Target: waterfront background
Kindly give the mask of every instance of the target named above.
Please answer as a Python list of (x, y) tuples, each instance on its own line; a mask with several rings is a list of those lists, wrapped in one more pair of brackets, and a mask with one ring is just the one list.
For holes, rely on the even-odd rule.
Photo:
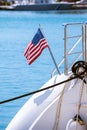
[[(55, 66), (54, 65), (50, 56), (49, 52), (47, 48), (43, 51), (42, 55), (31, 65), (28, 65), (26, 60), (23, 54), (25, 49), (27, 45), (32, 39), (36, 32), (39, 26), (39, 24), (42, 28), (45, 36), (48, 42), (56, 60), (58, 62), (60, 61), (63, 55), (63, 47), (64, 43), (63, 38), (64, 33), (63, 30), (63, 24), (69, 22), (86, 22), (87, 20), (87, 11), (85, 10), (83, 11), (67, 11), (57, 12), (59, 11), (34, 12), (24, 11), (26, 12), (20, 11), (21, 12), (13, 11), (0, 11), (0, 101), (16, 96), (18, 96), (29, 92), (40, 88), (46, 81), (50, 79), (52, 70), (53, 70)], [(20, 99), (15, 101), (0, 105), (0, 130), (5, 130), (6, 127), (11, 120), (17, 112), (22, 106), (30, 97), (25, 97), (27, 98)]]

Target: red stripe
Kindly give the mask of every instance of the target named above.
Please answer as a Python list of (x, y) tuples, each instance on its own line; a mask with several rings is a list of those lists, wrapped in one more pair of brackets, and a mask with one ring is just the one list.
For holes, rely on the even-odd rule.
[(26, 56), (27, 52), (28, 52), (31, 45), (31, 43), (27, 45), (29, 46), (26, 47), (25, 53), (24, 51), (24, 56)]

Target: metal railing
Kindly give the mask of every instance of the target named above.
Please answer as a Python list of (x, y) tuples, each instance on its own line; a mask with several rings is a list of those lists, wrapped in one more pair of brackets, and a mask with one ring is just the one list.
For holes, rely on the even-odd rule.
[[(85, 23), (68, 23), (63, 25), (64, 27), (64, 56), (62, 60), (58, 63), (58, 66), (59, 70), (62, 64), (63, 64), (64, 75), (65, 74), (67, 75), (70, 70), (71, 72), (71, 68), (74, 63), (79, 60), (82, 60), (87, 61), (87, 54), (86, 56), (87, 52), (87, 24)], [(56, 71), (56, 69), (54, 69), (51, 76), (55, 75)]]

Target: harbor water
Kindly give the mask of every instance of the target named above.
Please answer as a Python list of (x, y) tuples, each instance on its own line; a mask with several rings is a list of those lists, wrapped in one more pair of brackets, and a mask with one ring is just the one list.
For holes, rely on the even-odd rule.
[[(47, 48), (43, 50), (43, 51), (39, 58), (34, 62), (30, 65), (28, 65), (27, 61), (24, 56), (24, 51), (27, 45), (32, 39), (36, 32), (39, 26), (42, 28), (45, 37), (52, 51), (57, 63), (61, 60), (63, 56), (63, 52), (64, 48), (63, 49), (64, 43), (63, 39), (64, 33), (63, 28), (64, 28), (63, 24), (65, 23), (72, 22), (86, 22), (87, 20), (87, 12), (86, 10), (82, 11), (78, 10), (79, 11), (74, 10), (76, 11), (60, 11), (62, 12), (54, 11), (39, 12), (23, 11), (0, 11), (0, 101), (2, 101), (17, 96), (28, 93), (35, 90), (39, 89), (44, 83), (50, 79), (52, 70), (55, 68), (54, 64), (52, 60), (49, 52)], [(0, 130), (5, 130), (6, 127), (14, 116), (23, 105), (23, 104), (31, 97), (30, 96), (10, 102), (3, 104), (0, 105)]]

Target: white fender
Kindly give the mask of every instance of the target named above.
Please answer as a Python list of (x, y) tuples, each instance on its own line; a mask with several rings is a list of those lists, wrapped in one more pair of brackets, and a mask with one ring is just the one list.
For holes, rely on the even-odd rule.
[(86, 130), (86, 125), (83, 121), (82, 125), (80, 122), (73, 119), (70, 119), (67, 124), (66, 126), (66, 130)]

